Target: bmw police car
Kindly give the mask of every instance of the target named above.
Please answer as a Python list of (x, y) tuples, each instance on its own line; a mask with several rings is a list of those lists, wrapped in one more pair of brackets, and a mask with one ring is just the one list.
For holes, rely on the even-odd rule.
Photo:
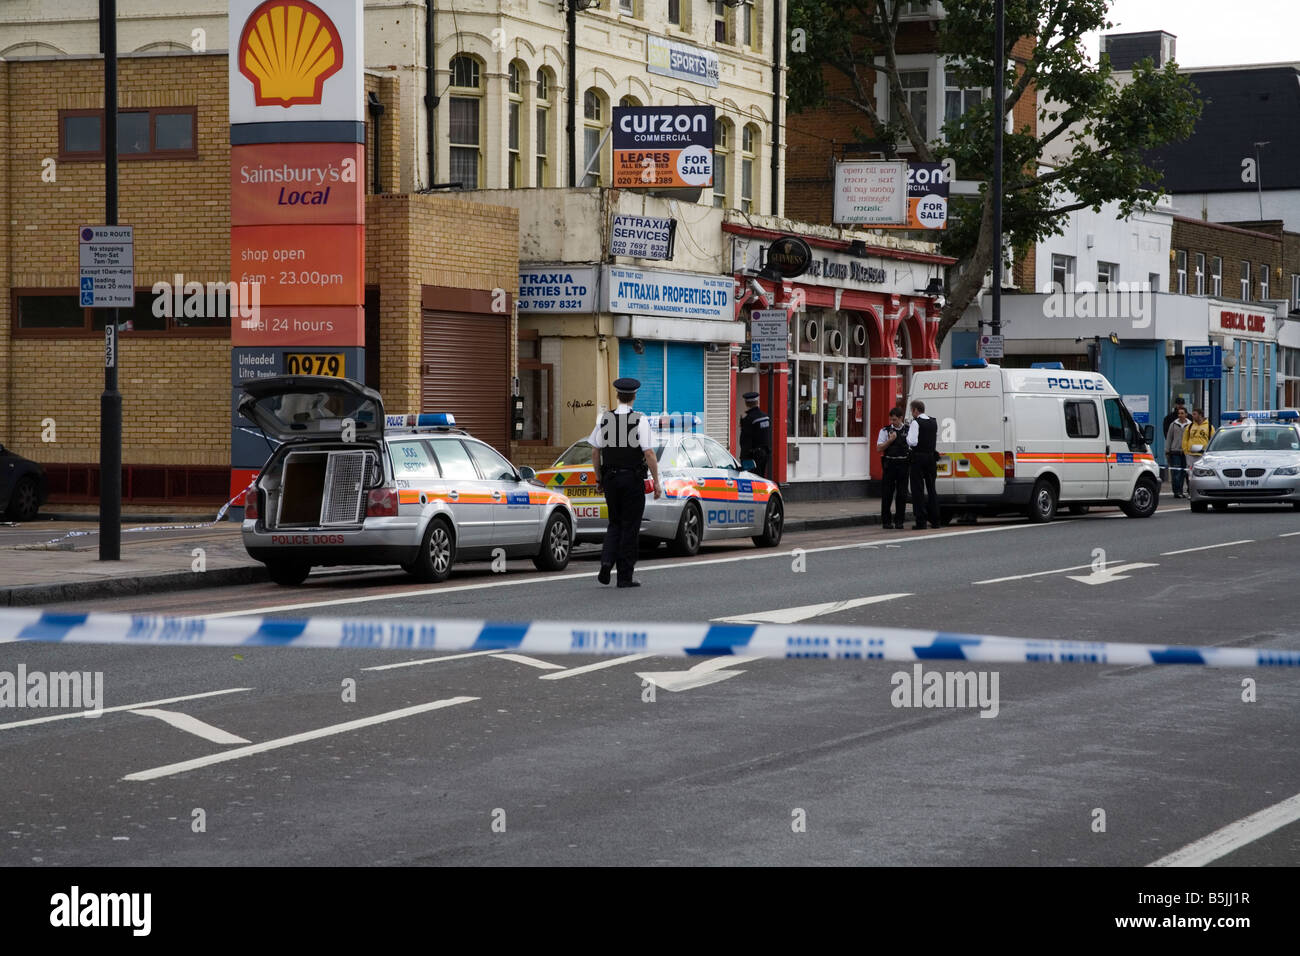
[(1193, 512), (1205, 512), (1210, 505), (1221, 512), (1230, 503), (1270, 503), (1289, 502), (1300, 510), (1300, 413), (1295, 410), (1264, 410), (1224, 414), (1222, 428), (1211, 438), (1202, 458), (1191, 467), (1189, 478), (1190, 506)]
[[(641, 527), (641, 541), (654, 545), (666, 540), (675, 554), (694, 555), (704, 541), (749, 537), (760, 547), (774, 547), (781, 541), (784, 519), (783, 503), (777, 484), (749, 471), (715, 440), (698, 432), (700, 416), (668, 416), (649, 416), (654, 450), (658, 461), (665, 497), (655, 500), (649, 487)], [(537, 473), (538, 482), (569, 497), (577, 517), (576, 541), (601, 541), (608, 523), (608, 509), (596, 486), (596, 475), (592, 467), (592, 449), (585, 439), (569, 447), (552, 466)]]
[(398, 565), (421, 581), (444, 581), (457, 559), (489, 558), (499, 548), (508, 556), (529, 556), (541, 570), (562, 570), (569, 563), (576, 517), (566, 497), (536, 485), (532, 469), (515, 467), (491, 447), (455, 426), (451, 415), (385, 415), (380, 394), (354, 381), (324, 376), (286, 376), (246, 382), (237, 409), (278, 444), (247, 493), (242, 535), (248, 554), (266, 564), (273, 580), (286, 586), (301, 583), (316, 565)]

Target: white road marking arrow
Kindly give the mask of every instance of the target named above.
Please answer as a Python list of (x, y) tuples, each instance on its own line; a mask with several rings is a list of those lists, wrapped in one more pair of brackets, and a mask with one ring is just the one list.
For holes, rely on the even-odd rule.
[(134, 709), (129, 713), (156, 718), (178, 729), (198, 736), (218, 744), (249, 744), (248, 740), (223, 730), (184, 713), (155, 709)]
[(685, 671), (661, 672), (638, 672), (637, 676), (665, 690), (679, 692), (700, 687), (719, 682), (745, 673), (739, 670), (723, 670), (727, 667), (760, 659), (752, 656), (723, 656), (704, 661)]
[(742, 615), (716, 618), (711, 620), (721, 623), (758, 624), (762, 623), (789, 624), (853, 608), (910, 596), (910, 593), (891, 593), (847, 600), (795, 607), (750, 613)]
[(509, 653), (496, 653), (491, 656), (497, 658), (523, 664), (541, 669), (552, 670), (565, 670), (564, 665), (555, 664), (524, 655)]
[(1121, 572), (1159, 566), (1154, 563), (1128, 563), (1098, 570), (1086, 576), (1066, 575), (1072, 580), (1092, 586), (1109, 583), (1127, 579), (1128, 575)]
[(582, 666), (561, 670), (557, 672), (540, 675), (538, 679), (547, 680), (557, 680), (579, 675), (646, 658), (652, 656), (648, 654), (633, 654), (614, 658)]

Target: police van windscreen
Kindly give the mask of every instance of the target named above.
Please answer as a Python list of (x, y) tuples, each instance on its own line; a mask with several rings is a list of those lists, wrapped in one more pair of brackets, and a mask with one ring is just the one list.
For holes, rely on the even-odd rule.
[(1244, 451), (1258, 452), (1267, 451), (1300, 451), (1300, 434), (1294, 427), (1282, 425), (1246, 425), (1239, 427), (1225, 428), (1215, 434), (1207, 447), (1207, 452), (1221, 452)]

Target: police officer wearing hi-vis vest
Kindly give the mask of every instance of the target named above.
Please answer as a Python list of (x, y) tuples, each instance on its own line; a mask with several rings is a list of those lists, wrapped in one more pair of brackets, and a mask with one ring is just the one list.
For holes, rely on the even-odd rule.
[(748, 392), (743, 395), (748, 410), (740, 420), (740, 450), (742, 459), (752, 459), (755, 463), (754, 472), (765, 478), (770, 477), (767, 470), (771, 454), (771, 424), (769, 416), (759, 409), (759, 392)]
[(648, 419), (631, 408), (641, 382), (632, 378), (619, 378), (612, 383), (620, 403), (615, 410), (601, 413), (588, 440), (593, 450), (592, 459), (597, 478), (597, 491), (605, 496), (609, 520), (603, 543), (598, 581), (602, 584), (610, 583), (611, 569), (617, 567), (617, 588), (639, 587), (640, 583), (632, 579), (638, 552), (638, 536), (645, 505), (644, 480), (648, 472), (653, 478), (654, 496), (657, 500), (663, 493), (656, 456), (652, 446)]
[(915, 519), (914, 530), (924, 530), (928, 524), (936, 529), (940, 527), (940, 517), (936, 494), (937, 440), (937, 421), (925, 413), (925, 404), (918, 400), (910, 402), (912, 420), (908, 428), (906, 440), (911, 450), (911, 489)]
[[(910, 451), (907, 441), (907, 428), (903, 425), (904, 413), (901, 406), (897, 406), (890, 411), (888, 424), (878, 433), (877, 448), (882, 454), (882, 528), (903, 529), (905, 520), (905, 491), (909, 478)], [(896, 502), (891, 520), (891, 502)]]

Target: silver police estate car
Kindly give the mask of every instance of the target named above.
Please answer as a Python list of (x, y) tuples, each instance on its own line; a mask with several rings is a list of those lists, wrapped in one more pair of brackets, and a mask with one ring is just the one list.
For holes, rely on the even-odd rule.
[(1300, 414), (1293, 410), (1243, 412), (1224, 416), (1229, 421), (1211, 439), (1201, 459), (1192, 465), (1189, 477), (1190, 507), (1193, 512), (1205, 512), (1209, 506), (1225, 511), (1229, 503), (1270, 503), (1289, 502), (1300, 510)]
[[(781, 540), (784, 521), (783, 501), (777, 485), (749, 470), (715, 440), (697, 432), (700, 419), (685, 422), (685, 431), (671, 415), (672, 425), (661, 429), (658, 416), (650, 416), (652, 438), (665, 495), (656, 501), (649, 479), (641, 532), (642, 542), (654, 546), (666, 541), (675, 554), (694, 555), (704, 541), (749, 537), (760, 547), (775, 547)], [(550, 468), (537, 472), (538, 482), (569, 497), (577, 517), (576, 541), (602, 541), (608, 522), (608, 508), (597, 489), (590, 444), (584, 439), (570, 446)]]
[(278, 445), (247, 492), (242, 535), (248, 554), (267, 565), (273, 580), (286, 586), (301, 583), (316, 565), (398, 565), (421, 581), (444, 581), (457, 559), (489, 558), (500, 548), (508, 556), (529, 556), (541, 570), (563, 570), (570, 560), (576, 517), (566, 497), (536, 485), (532, 469), (516, 468), (487, 444), (456, 428), (450, 415), (385, 415), (380, 394), (352, 380), (322, 376), (286, 376), (246, 382), (237, 409)]

